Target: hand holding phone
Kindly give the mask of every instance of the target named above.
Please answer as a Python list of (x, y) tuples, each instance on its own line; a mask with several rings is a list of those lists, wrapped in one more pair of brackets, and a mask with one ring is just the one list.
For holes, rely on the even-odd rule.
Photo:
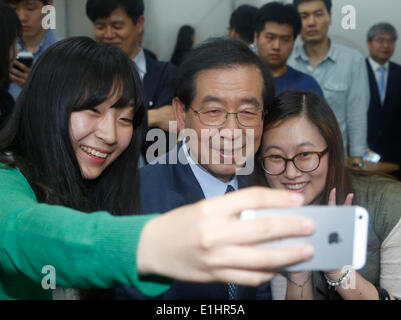
[(33, 61), (34, 58), (32, 53), (28, 52), (21, 52), (19, 53), (18, 53), (16, 58), (10, 71), (10, 77), (11, 81), (12, 81), (22, 88), (25, 84), (26, 81), (29, 75)]
[[(32, 66), (34, 57), (32, 53), (28, 52), (19, 52), (16, 57), (16, 61), (23, 64), (27, 67), (29, 68)], [(23, 71), (22, 69), (21, 71)]]
[(287, 248), (297, 245), (308, 244), (314, 247), (315, 253), (312, 259), (298, 264), (288, 266), (277, 271), (302, 271), (325, 270), (334, 270), (341, 269), (346, 266), (351, 266), (356, 270), (361, 269), (364, 265), (366, 261), (368, 228), (368, 213), (364, 208), (356, 206), (305, 206), (300, 208), (274, 209), (250, 210), (242, 212), (241, 219), (253, 219), (265, 217), (303, 217), (313, 219), (316, 225), (315, 231), (312, 235), (307, 237), (287, 238), (259, 245), (268, 248)]

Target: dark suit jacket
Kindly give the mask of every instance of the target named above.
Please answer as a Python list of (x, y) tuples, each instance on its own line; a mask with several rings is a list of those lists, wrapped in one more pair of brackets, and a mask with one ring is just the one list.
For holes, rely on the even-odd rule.
[[(147, 71), (144, 77), (143, 82), (145, 96), (146, 110), (157, 109), (163, 106), (172, 104), (173, 94), (173, 83), (176, 70), (175, 66), (168, 62), (164, 62), (153, 59), (145, 50), (146, 65)], [(146, 142), (146, 134), (149, 129), (147, 125), (148, 120), (146, 116), (146, 124), (143, 141), (144, 143), (142, 150), (144, 157), (146, 154), (146, 149), (154, 142)], [(169, 141), (166, 132), (166, 141)], [(166, 150), (169, 150), (168, 145)]]
[(173, 96), (173, 82), (176, 70), (175, 66), (168, 62), (164, 62), (153, 59), (150, 55), (145, 53), (147, 71), (144, 77), (143, 82), (145, 93), (145, 98), (147, 102), (147, 109), (156, 109), (162, 106), (167, 105), (171, 105)]
[[(140, 169), (141, 183), (141, 192), (142, 210), (144, 214), (157, 213), (164, 213), (173, 209), (199, 201), (205, 198), (204, 194), (189, 165), (180, 163), (176, 164), (164, 164), (148, 165)], [(174, 281), (170, 289), (157, 299), (176, 300), (228, 300), (227, 286), (221, 283), (205, 284)], [(270, 284), (266, 283), (257, 288), (253, 287), (237, 286), (236, 299), (241, 300), (251, 299), (254, 300), (266, 300), (271, 299)], [(128, 287), (121, 287), (116, 290), (118, 299), (142, 299), (146, 298), (136, 290)], [(249, 176), (238, 176), (239, 189), (250, 185)], [(176, 148), (170, 152), (177, 152)], [(169, 153), (166, 157), (168, 161)]]
[(383, 160), (401, 164), (401, 80), (401, 66), (390, 62), (389, 72), (385, 99), (383, 107), (381, 103), (378, 86), (374, 73), (368, 60), (366, 60), (369, 78), (371, 97), (368, 115), (368, 143), (370, 148), (381, 155)]

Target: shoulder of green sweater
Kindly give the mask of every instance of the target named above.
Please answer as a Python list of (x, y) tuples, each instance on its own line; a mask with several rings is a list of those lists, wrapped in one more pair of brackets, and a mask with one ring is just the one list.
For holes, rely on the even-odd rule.
[(23, 178), (23, 176), (19, 171), (19, 170), (13, 167), (8, 166), (2, 163), (0, 163), (0, 177), (20, 177), (21, 179), (21, 175)]
[(383, 241), (387, 236), (401, 219), (401, 183), (394, 179), (381, 175), (374, 175), (359, 173), (351, 173), (351, 181), (355, 194), (355, 204), (363, 207), (367, 209), (372, 223), (378, 235)]
[(18, 191), (22, 192), (36, 200), (36, 196), (27, 180), (23, 174), (17, 169), (13, 167), (4, 166), (3, 164), (0, 164), (0, 193), (4, 192)]

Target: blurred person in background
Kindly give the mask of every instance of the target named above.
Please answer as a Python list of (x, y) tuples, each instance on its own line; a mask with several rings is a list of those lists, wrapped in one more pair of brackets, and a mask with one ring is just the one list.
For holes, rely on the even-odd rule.
[[(59, 39), (52, 30), (43, 28), (42, 21), (45, 16), (42, 12), (44, 6), (55, 4), (53, 0), (6, 0), (15, 10), (22, 25), (22, 32), (21, 36), (17, 41), (18, 52), (29, 52), (33, 54), (33, 62), (35, 62), (44, 51), (55, 42), (59, 41)], [(10, 71), (10, 78), (12, 82), (10, 85), (9, 91), (12, 96), (16, 100), (25, 84), (30, 72), (31, 68), (15, 60)]]
[(182, 62), (189, 51), (193, 48), (195, 40), (195, 30), (192, 26), (188, 25), (183, 25), (180, 29), (178, 33), (177, 39), (174, 51), (171, 58), (170, 62), (177, 66), (179, 66)]
[(256, 47), (253, 42), (254, 38), (254, 18), (257, 12), (258, 8), (253, 6), (247, 5), (242, 5), (237, 8), (232, 14), (230, 18), (229, 35), (230, 38), (235, 39), (241, 41), (250, 47), (252, 51), (256, 52)]
[[(146, 162), (145, 158), (147, 149), (151, 143), (146, 142), (145, 136), (148, 130), (152, 128), (159, 128), (168, 133), (169, 127), (169, 121), (175, 120), (174, 114), (171, 106), (173, 95), (173, 80), (175, 72), (175, 67), (171, 63), (154, 60), (150, 55), (146, 55), (141, 45), (143, 39), (144, 25), (145, 21), (144, 14), (145, 9), (143, 0), (88, 0), (86, 4), (86, 11), (87, 15), (93, 24), (95, 37), (98, 42), (109, 44), (122, 50), (131, 58), (139, 73), (144, 86), (147, 114), (147, 127), (144, 131), (142, 155), (142, 162)], [(167, 134), (166, 141), (169, 141)]]
[(323, 97), (323, 93), (317, 81), (311, 76), (296, 70), (287, 65), (287, 61), (291, 54), (294, 46), (295, 41), (300, 32), (302, 24), (300, 17), (296, 9), (290, 4), (285, 5), (278, 2), (270, 2), (259, 9), (255, 18), (255, 42), (257, 49), (257, 53), (268, 66), (272, 74), (274, 80), (276, 96), (286, 90), (295, 89), (313, 91)]
[(22, 26), (14, 10), (7, 4), (0, 0), (0, 39), (2, 39), (0, 42), (0, 130), (4, 125), (4, 124), (12, 110), (14, 103), (14, 99), (8, 92), (8, 88), (10, 80), (10, 71), (17, 52), (16, 42), (19, 35), (20, 37), (22, 30)]
[[(393, 56), (398, 35), (396, 30), (390, 23), (380, 23), (371, 27), (367, 36), (367, 44), (370, 54), (366, 61), (368, 72), (371, 97), (368, 114), (368, 140), (369, 148), (380, 155), (382, 160), (396, 163), (401, 166), (401, 132), (399, 128), (401, 121), (401, 92), (400, 88), (401, 78), (401, 66), (390, 61), (391, 57)], [(401, 172), (397, 171), (394, 175), (401, 179)]]
[(331, 40), (328, 35), (329, 29), (332, 22), (332, 16), (331, 12), (332, 0), (294, 0), (293, 3), (301, 17), (302, 25), (301, 34), (302, 42), (295, 46), (293, 53), (288, 62), (290, 66), (315, 78), (321, 87), (325, 98), (335, 114), (341, 129), (346, 154), (353, 166), (360, 169), (363, 165), (363, 157), (367, 149), (367, 115), (370, 96), (368, 78), (364, 57), (358, 51), (338, 44)]

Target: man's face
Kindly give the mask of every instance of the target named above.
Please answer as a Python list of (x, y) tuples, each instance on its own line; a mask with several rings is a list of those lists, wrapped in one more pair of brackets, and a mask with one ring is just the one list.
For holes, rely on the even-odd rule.
[(118, 8), (110, 13), (110, 17), (97, 19), (94, 23), (94, 34), (97, 41), (109, 44), (119, 48), (129, 55), (131, 59), (134, 59), (139, 50), (141, 35), (145, 21), (142, 15), (135, 25), (127, 14), (124, 8)]
[[(189, 147), (195, 150), (195, 158), (201, 168), (222, 181), (229, 181), (239, 168), (244, 165), (244, 159), (253, 157), (260, 145), (263, 128), (262, 112), (253, 127), (246, 127), (240, 124), (234, 114), (230, 114), (222, 125), (216, 127), (204, 124), (200, 119), (198, 112), (210, 111), (211, 118), (222, 109), (230, 113), (243, 112), (244, 118), (248, 116), (247, 110), (263, 110), (263, 99), (262, 95), (264, 82), (261, 73), (257, 67), (252, 65), (240, 65), (227, 68), (213, 69), (200, 72), (195, 79), (196, 94), (191, 104), (190, 109), (186, 110), (184, 105), (177, 97), (173, 102), (179, 130), (191, 129), (196, 133), (196, 137), (191, 137), (188, 143)], [(246, 135), (248, 131), (251, 135), (248, 141)], [(212, 155), (217, 155), (217, 164), (216, 157), (212, 159)], [(206, 137), (210, 135), (210, 139), (201, 138)]]
[(302, 20), (302, 26), (301, 37), (304, 42), (319, 42), (323, 41), (327, 38), (329, 26), (331, 25), (331, 16), (326, 7), (323, 1), (318, 0), (314, 1), (306, 2), (300, 4), (297, 8)]
[(392, 56), (394, 52), (395, 48), (395, 39), (391, 34), (387, 33), (381, 33), (377, 35), (372, 39), (368, 41), (368, 47), (370, 52), (370, 56), (376, 61), (381, 64), (386, 63)]
[[(42, 27), (42, 20), (44, 16), (42, 13), (43, 3), (38, 0), (25, 0), (15, 4), (10, 5), (15, 9), (19, 19), (22, 25), (23, 29), (22, 38), (32, 38), (37, 36), (41, 34), (44, 30)], [(49, 1), (49, 5), (53, 3), (52, 1)]]
[(286, 64), (288, 59), (291, 54), (294, 44), (293, 27), (289, 25), (285, 24), (280, 24), (273, 22), (267, 22), (264, 27), (264, 28), (259, 34), (255, 33), (255, 41), (258, 49), (258, 53), (261, 58), (267, 63), (272, 70), (282, 67)]

